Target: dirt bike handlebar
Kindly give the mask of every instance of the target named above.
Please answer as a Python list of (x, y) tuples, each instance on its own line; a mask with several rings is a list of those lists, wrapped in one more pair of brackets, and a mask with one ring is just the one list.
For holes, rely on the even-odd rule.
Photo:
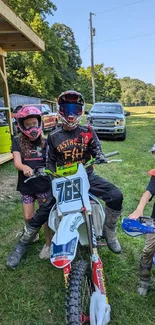
[[(33, 170), (33, 175), (26, 179), (24, 182), (25, 183), (31, 179), (36, 178), (39, 176), (48, 176), (61, 177), (57, 173), (47, 169), (44, 167), (37, 167), (37, 168)], [(86, 169), (91, 166), (95, 164), (99, 164), (96, 159), (97, 158), (91, 158), (85, 165), (85, 167)], [(119, 153), (118, 151), (113, 151), (115, 152), (110, 152), (106, 154), (105, 153), (105, 158), (107, 158), (116, 155), (120, 154)], [(123, 160), (107, 160), (105, 159), (105, 161), (100, 162), (100, 164), (104, 163), (119, 162)]]
[(105, 155), (106, 158), (116, 155), (119, 155), (119, 151), (112, 151), (114, 152), (110, 152), (106, 154)]

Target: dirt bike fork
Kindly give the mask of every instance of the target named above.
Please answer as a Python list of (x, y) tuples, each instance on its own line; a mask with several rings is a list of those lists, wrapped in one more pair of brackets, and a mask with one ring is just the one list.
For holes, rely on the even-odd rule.
[(106, 297), (106, 301), (108, 304), (108, 300), (106, 286), (105, 281), (104, 270), (102, 262), (96, 251), (96, 253), (92, 255), (92, 280), (94, 284), (94, 286), (98, 288), (100, 291), (102, 295), (103, 293)]
[(70, 273), (71, 269), (71, 262), (70, 264), (63, 268), (64, 278), (65, 283), (65, 287), (69, 286), (68, 285), (68, 277)]
[(106, 301), (108, 304), (108, 299), (106, 291), (105, 279), (103, 265), (101, 260), (98, 254), (96, 236), (92, 219), (92, 214), (86, 212), (85, 215), (86, 224), (87, 228), (88, 237), (90, 252), (91, 259), (92, 265), (92, 280), (94, 284), (94, 286), (98, 288), (100, 291), (102, 295), (103, 293), (106, 297)]

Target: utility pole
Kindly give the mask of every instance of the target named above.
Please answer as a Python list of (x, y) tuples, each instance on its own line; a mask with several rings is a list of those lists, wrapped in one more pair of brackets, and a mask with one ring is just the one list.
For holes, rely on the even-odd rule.
[(90, 36), (91, 52), (91, 64), (92, 80), (92, 91), (93, 105), (95, 102), (95, 87), (94, 72), (94, 53), (93, 42), (93, 38), (95, 35), (95, 28), (92, 27), (92, 16), (94, 15), (91, 11), (90, 14)]

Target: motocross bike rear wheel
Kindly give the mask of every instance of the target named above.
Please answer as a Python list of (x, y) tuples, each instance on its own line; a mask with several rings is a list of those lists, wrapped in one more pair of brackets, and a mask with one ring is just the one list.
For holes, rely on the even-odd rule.
[(67, 320), (66, 321), (67, 325), (90, 325), (89, 317), (90, 299), (94, 291), (94, 286), (91, 279), (91, 275), (90, 264), (86, 261), (82, 260), (78, 260), (80, 261), (74, 263), (71, 270), (69, 277), (68, 284), (66, 299), (66, 311), (67, 315), (66, 316)]

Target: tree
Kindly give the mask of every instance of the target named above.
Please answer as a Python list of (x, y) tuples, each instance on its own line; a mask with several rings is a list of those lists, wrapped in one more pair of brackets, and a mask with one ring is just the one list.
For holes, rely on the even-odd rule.
[(87, 103), (91, 103), (92, 101), (92, 94), (91, 77), (91, 69), (89, 66), (86, 70), (84, 67), (80, 67), (82, 68), (79, 68), (78, 73), (77, 81), (74, 88), (78, 91), (82, 93), (84, 96), (85, 100)]
[(18, 15), (26, 22), (30, 23), (34, 20), (36, 15), (39, 15), (43, 21), (46, 20), (46, 16), (49, 15), (53, 15), (53, 11), (54, 11), (57, 9), (55, 5), (49, 0), (35, 0), (31, 1), (27, 0), (23, 1), (24, 0), (5, 0), (5, 1), (16, 13)]
[(77, 69), (81, 66), (82, 60), (81, 60), (79, 47), (77, 46), (73, 32), (70, 27), (69, 27), (64, 24), (55, 23), (51, 28), (51, 29), (55, 34), (59, 40), (59, 43), (61, 40), (63, 52), (64, 51), (66, 53), (67, 57), (67, 66), (63, 66), (59, 67), (60, 71), (63, 76), (64, 79), (62, 85), (62, 90), (70, 88), (74, 88), (74, 85), (77, 79)]
[[(121, 93), (121, 88), (120, 83), (113, 68), (108, 68), (103, 65), (105, 64), (96, 64), (94, 68), (95, 89), (96, 101), (96, 102), (101, 101), (105, 101), (112, 102), (117, 101), (120, 99)], [(78, 71), (77, 89), (83, 93), (85, 98), (86, 102), (91, 103), (92, 101), (92, 96), (91, 75), (91, 67), (86, 68), (88, 69), (82, 68), (81, 67)]]
[(33, 52), (13, 53), (9, 54), (6, 61), (7, 67), (9, 88), (10, 92), (14, 92), (26, 95), (45, 97), (53, 100), (60, 92), (67, 88), (71, 88), (75, 82), (77, 75), (77, 69), (80, 65), (81, 61), (79, 49), (75, 42), (74, 34), (70, 28), (66, 25), (56, 24), (50, 27), (46, 20), (47, 14), (53, 14), (54, 10), (56, 10), (56, 6), (49, 0), (36, 0), (32, 1), (28, 0), (24, 1), (20, 0), (7, 0), (8, 4), (12, 7), (19, 16), (25, 20), (36, 33), (45, 41), (46, 47), (45, 52)]
[(120, 80), (121, 85), (122, 89), (122, 92), (121, 101), (124, 106), (140, 106), (151, 105), (155, 105), (155, 86), (154, 86), (151, 84), (144, 84), (146, 83), (138, 79), (132, 79), (128, 77), (126, 77), (121, 79)]
[[(45, 53), (31, 52), (28, 53), (25, 52), (21, 53), (13, 53), (9, 54), (6, 63), (7, 67), (9, 88), (10, 92), (14, 92), (27, 95), (39, 96), (43, 96), (43, 97), (48, 95), (48, 87), (53, 93), (54, 85), (53, 74), (49, 73), (49, 62), (47, 63), (46, 57)], [(36, 32), (46, 41), (50, 40), (50, 35), (48, 23), (45, 20), (47, 14), (53, 14), (53, 11), (56, 10), (56, 6), (49, 0), (36, 0), (32, 1), (28, 0), (24, 1), (20, 0), (7, 0), (7, 2), (18, 15), (28, 23), (32, 29)], [(50, 80), (47, 76), (48, 73), (50, 76)]]
[[(120, 99), (121, 95), (121, 86), (119, 81), (116, 77), (116, 74), (113, 68), (109, 68), (111, 69), (105, 74), (105, 90), (104, 99), (105, 101), (116, 102)], [(104, 71), (106, 71), (105, 69)]]

